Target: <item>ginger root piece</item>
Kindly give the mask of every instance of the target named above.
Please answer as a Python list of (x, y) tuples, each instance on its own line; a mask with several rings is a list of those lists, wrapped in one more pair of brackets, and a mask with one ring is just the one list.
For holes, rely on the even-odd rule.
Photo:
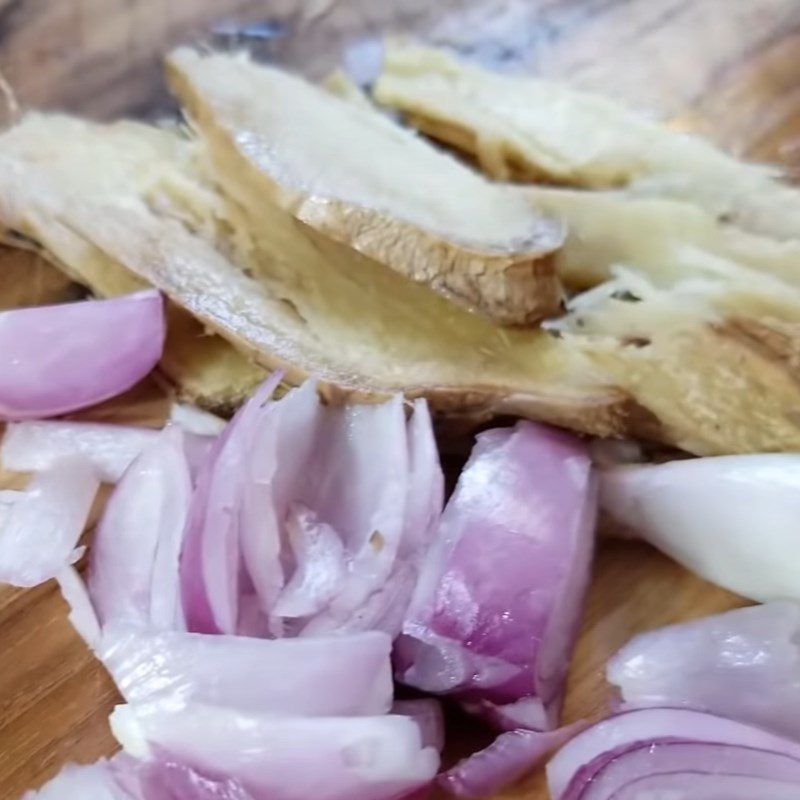
[(81, 288), (53, 266), (38, 253), (29, 248), (0, 245), (0, 311), (18, 308), (53, 304), (65, 301), (80, 299)]
[(705, 210), (686, 202), (657, 198), (640, 198), (616, 191), (588, 191), (533, 186), (530, 190), (536, 204), (564, 221), (568, 231), (567, 240), (556, 256), (556, 263), (562, 282), (572, 291), (589, 288), (608, 279), (614, 265), (623, 264), (649, 275), (651, 279), (661, 283), (695, 275), (727, 272), (730, 276), (742, 267), (756, 280), (760, 273), (795, 287), (800, 286), (800, 241), (780, 241), (748, 232), (719, 221)]
[(579, 91), (560, 82), (494, 73), (459, 61), (443, 52), (397, 41), (388, 41), (383, 71), (373, 88), (377, 102), (405, 113), (407, 120), (419, 130), (472, 156), (487, 173), (495, 178), (554, 183), (587, 188), (627, 187), (636, 195), (687, 200), (744, 229), (782, 240), (800, 239), (800, 193), (780, 183), (776, 169), (741, 162), (701, 139), (677, 132), (604, 97)]
[[(21, 123), (0, 136), (0, 227), (5, 228), (4, 238), (13, 244), (19, 232), (36, 242), (45, 257), (69, 277), (103, 298), (139, 290), (148, 283), (59, 221), (55, 211), (74, 197), (90, 197), (98, 204), (142, 189), (151, 184), (165, 164), (185, 164), (189, 157), (187, 143), (172, 132), (139, 123), (122, 122), (100, 127), (68, 116), (29, 114)], [(160, 369), (179, 397), (221, 413), (232, 413), (264, 378), (265, 373), (220, 337), (209, 335), (201, 324), (178, 306), (169, 303), (167, 337)], [(24, 186), (20, 171), (26, 163), (36, 163), (53, 189), (36, 193), (36, 186)]]
[[(186, 158), (166, 160), (111, 191), (78, 194), (59, 175), (81, 173), (97, 162), (101, 140), (109, 150), (130, 148), (111, 126), (84, 124), (99, 143), (83, 152), (61, 147), (65, 131), (54, 123), (49, 149), (45, 147), (46, 118), (40, 118), (39, 146), (72, 164), (58, 169), (34, 153), (14, 153), (0, 136), (0, 218), (6, 222), (13, 198), (15, 227), (36, 228), (38, 237), (113, 261), (128, 276), (157, 286), (177, 305), (267, 369), (285, 368), (287, 384), (317, 374), (328, 398), (379, 399), (396, 390), (427, 397), (438, 414), (486, 418), (499, 414), (516, 414), (599, 435), (638, 436), (706, 454), (800, 449), (800, 386), (775, 342), (770, 349), (758, 339), (758, 332), (738, 325), (738, 307), (729, 313), (713, 300), (717, 285), (661, 290), (637, 275), (618, 288), (618, 297), (581, 296), (556, 330), (506, 328), (470, 312), (307, 225), (269, 199), (235, 150), (210, 154), (203, 139), (189, 143)], [(791, 330), (793, 308), (766, 309)], [(762, 321), (762, 310), (747, 307), (747, 320)]]
[(185, 47), (172, 53), (167, 62), (170, 84), (208, 147), (213, 160), (231, 162), (235, 156), (244, 179), (260, 186), (263, 196), (326, 236), (347, 245), (415, 281), (423, 283), (458, 304), (506, 324), (529, 324), (558, 312), (563, 295), (550, 258), (564, 240), (560, 224), (542, 215), (526, 195), (491, 183), (413, 134), (358, 103), (347, 102), (300, 78), (272, 67), (255, 64), (242, 55), (202, 54)]
[[(569, 314), (551, 326), (567, 341), (576, 341), (595, 366), (614, 376), (615, 382), (648, 408), (664, 427), (660, 440), (677, 442), (682, 449), (697, 453), (748, 452), (754, 429), (758, 429), (764, 442), (773, 442), (766, 450), (789, 450), (781, 441), (799, 423), (797, 354), (790, 349), (800, 341), (800, 325), (773, 321), (760, 328), (746, 293), (737, 300), (745, 316), (723, 312), (727, 302), (736, 307), (737, 298), (726, 285), (700, 279), (684, 281), (665, 289), (656, 287), (632, 271), (620, 268), (614, 279), (572, 300)], [(781, 330), (786, 336), (776, 342)]]

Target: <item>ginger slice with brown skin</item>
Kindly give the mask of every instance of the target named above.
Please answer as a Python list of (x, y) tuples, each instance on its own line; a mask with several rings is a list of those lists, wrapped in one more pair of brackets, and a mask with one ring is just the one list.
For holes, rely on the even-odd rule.
[[(725, 323), (744, 308), (753, 320), (777, 313), (790, 327), (794, 308), (766, 295), (758, 308), (740, 304), (728, 311), (713, 298), (732, 296), (728, 285), (712, 284), (708, 290), (651, 287), (642, 276), (614, 287), (609, 296), (583, 296), (555, 331), (506, 328), (470, 312), (303, 223), (264, 196), (262, 187), (240, 163), (236, 150), (210, 158), (202, 141), (190, 142), (191, 158), (164, 160), (149, 173), (125, 178), (125, 189), (77, 195), (50, 162), (8, 149), (0, 136), (0, 218), (37, 229), (39, 238), (111, 259), (129, 277), (157, 286), (177, 305), (267, 369), (283, 367), (291, 385), (314, 373), (328, 399), (378, 400), (395, 390), (428, 398), (435, 412), (452, 417), (484, 418), (512, 413), (594, 434), (644, 437), (704, 454), (800, 448), (800, 384), (776, 353), (726, 329)], [(62, 147), (65, 131), (54, 123), (48, 153), (73, 161), (69, 175), (96, 165), (99, 144), (78, 155)], [(106, 139), (110, 126), (89, 126), (99, 142)]]
[(706, 209), (712, 215), (750, 231), (781, 240), (800, 239), (800, 192), (783, 184), (774, 168), (741, 162), (703, 140), (676, 131), (603, 96), (580, 91), (562, 82), (496, 73), (456, 59), (443, 52), (395, 40), (387, 41), (383, 70), (374, 87), (374, 97), (381, 104), (401, 111), (411, 125), (433, 138), (470, 155), (491, 177), (591, 188), (625, 187), (635, 195), (685, 200)]
[(529, 197), (488, 181), (412, 133), (357, 103), (347, 102), (287, 72), (250, 61), (241, 55), (199, 53), (187, 48), (176, 50), (166, 61), (171, 86), (213, 157), (229, 160), (235, 151), (241, 170), (249, 170), (267, 198), (328, 237), (345, 244), (417, 282), (424, 283), (452, 301), (505, 324), (529, 324), (558, 312), (562, 294), (551, 258), (564, 239), (560, 224), (542, 214)]

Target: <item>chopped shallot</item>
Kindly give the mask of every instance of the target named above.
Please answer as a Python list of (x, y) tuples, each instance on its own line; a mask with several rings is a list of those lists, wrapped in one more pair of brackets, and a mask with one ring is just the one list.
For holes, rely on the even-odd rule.
[(608, 681), (619, 687), (623, 701), (628, 705), (690, 707), (755, 724), (800, 740), (800, 605), (788, 602), (776, 603), (739, 609), (689, 622), (680, 623), (634, 637), (607, 664)]
[(386, 713), (391, 705), (392, 691), (390, 660), (391, 639), (381, 632), (368, 632), (336, 637), (270, 640), (236, 636), (197, 634), (175, 631), (144, 631), (135, 627), (111, 625), (105, 628), (97, 652), (128, 703), (137, 703), (170, 698), (182, 702), (201, 702), (244, 712), (306, 716), (360, 716)]
[[(690, 797), (699, 800), (715, 800), (723, 797), (732, 800), (788, 800), (800, 796), (800, 742), (781, 738), (759, 728), (702, 712), (681, 709), (655, 708), (630, 711), (613, 716), (589, 728), (566, 744), (548, 764), (547, 773), (552, 800), (630, 800), (646, 797)], [(777, 795), (775, 782), (786, 782)], [(737, 781), (743, 781), (737, 790)]]
[(116, 483), (141, 451), (158, 436), (158, 431), (145, 428), (86, 422), (30, 420), (7, 425), (0, 450), (3, 467), (9, 470), (23, 472), (40, 471), (52, 467), (58, 459), (73, 456), (81, 456), (90, 461), (100, 479), (110, 483)]
[(191, 482), (180, 429), (168, 426), (141, 454), (127, 471), (107, 503), (92, 546), (89, 584), (90, 594), (101, 623), (125, 622), (167, 630), (185, 628), (180, 600), (178, 565), (183, 534), (191, 496)]
[(674, 461), (658, 465), (621, 466), (601, 473), (601, 505), (614, 520), (701, 576), (743, 596), (759, 601), (800, 599), (800, 563), (796, 557), (800, 543), (800, 455), (788, 453), (722, 456)]
[(87, 521), (99, 484), (91, 465), (81, 457), (59, 460), (51, 469), (35, 475), (24, 492), (0, 491), (0, 581), (23, 587), (31, 587), (57, 576), (64, 568), (78, 559), (83, 551), (75, 548)]
[(55, 416), (92, 405), (124, 392), (149, 373), (161, 357), (166, 333), (162, 299), (158, 292), (149, 290), (108, 300), (93, 300), (50, 306), (10, 310), (0, 313), (0, 420), (13, 420)]
[(434, 778), (440, 758), (433, 747), (423, 747), (419, 727), (409, 717), (390, 715), (371, 717), (287, 717), (244, 712), (191, 702), (183, 704), (166, 701), (117, 707), (111, 717), (112, 731), (130, 756), (144, 761), (165, 760), (183, 764), (203, 774), (223, 776), (237, 782), (256, 800), (378, 800), (401, 797), (427, 785)]
[(381, 405), (341, 407), (323, 406), (311, 381), (275, 402), (270, 399), (280, 376), (276, 375), (242, 408), (217, 441), (197, 480), (181, 563), (183, 595), (190, 631), (210, 633), (317, 636), (335, 632), (381, 629), (393, 635), (398, 631), (442, 505), (443, 481), (426, 404), (419, 400), (407, 422), (401, 396)]
[(523, 421), (511, 429), (497, 429), (482, 433), (442, 518), (397, 647), (400, 680), (428, 692), (455, 694), (472, 709), (490, 717), (521, 718), (515, 726), (549, 730), (556, 725), (568, 660), (589, 575), (596, 511), (595, 484), (585, 447), (574, 436)]

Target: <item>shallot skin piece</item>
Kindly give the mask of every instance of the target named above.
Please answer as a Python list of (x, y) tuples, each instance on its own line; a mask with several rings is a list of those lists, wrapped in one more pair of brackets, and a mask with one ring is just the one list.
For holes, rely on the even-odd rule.
[(0, 420), (15, 420), (56, 416), (95, 404), (124, 392), (148, 374), (160, 359), (164, 345), (165, 327), (162, 298), (156, 290), (150, 290), (107, 300), (96, 300), (0, 312)]
[(723, 456), (674, 461), (658, 465), (623, 466), (601, 472), (601, 506), (615, 521), (702, 577), (743, 596), (761, 602), (773, 600), (800, 600), (800, 562), (796, 557), (800, 542), (800, 455), (787, 453)]
[(482, 432), (445, 510), (396, 648), (399, 679), (424, 691), (457, 695), (470, 709), (482, 712), (501, 727), (526, 727), (545, 730), (555, 727), (570, 653), (589, 576), (596, 515), (596, 486), (585, 446), (575, 437), (541, 425), (521, 421), (513, 428)]
[[(685, 709), (651, 708), (623, 712), (595, 724), (576, 736), (557, 752), (547, 766), (547, 778), (552, 800), (573, 800), (590, 796), (581, 794), (587, 782), (595, 781), (601, 769), (614, 761), (616, 757), (628, 751), (638, 751), (643, 746), (679, 742), (697, 745), (724, 744), (740, 748), (738, 756), (747, 756), (743, 751), (772, 753), (790, 757), (800, 763), (800, 742), (780, 737), (759, 728), (707, 713)], [(771, 794), (753, 794), (748, 800), (765, 800)], [(714, 758), (708, 752), (705, 765), (713, 765)], [(794, 789), (800, 797), (800, 783)], [(728, 797), (723, 793), (711, 797)]]
[(635, 706), (666, 706), (694, 708), (748, 722), (800, 740), (800, 606), (787, 601), (736, 610), (651, 631), (634, 637), (608, 662), (606, 673), (608, 681), (619, 688), (623, 702)]

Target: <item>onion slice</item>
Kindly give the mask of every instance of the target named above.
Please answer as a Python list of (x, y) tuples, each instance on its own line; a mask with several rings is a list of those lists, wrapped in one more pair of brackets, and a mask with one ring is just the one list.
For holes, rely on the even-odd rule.
[(707, 711), (758, 725), (800, 740), (800, 606), (790, 602), (776, 603), (740, 609), (693, 621), (670, 626), (634, 637), (608, 662), (606, 674), (609, 682), (619, 687), (623, 701), (630, 705), (688, 707)]
[[(252, 447), (273, 448), (274, 444), (264, 433), (262, 428), (272, 408), (269, 401), (281, 378), (281, 373), (274, 373), (237, 413), (217, 440), (198, 475), (187, 523), (184, 547), (181, 556), (181, 588), (189, 629), (201, 633), (236, 633), (239, 615), (240, 580), (242, 559), (241, 509), (245, 490), (244, 472), (247, 467), (247, 454)], [(269, 562), (277, 571), (277, 550), (273, 549)], [(261, 517), (268, 517), (269, 507), (262, 509)]]
[(165, 334), (165, 326), (162, 298), (156, 290), (150, 290), (108, 300), (88, 301), (0, 312), (0, 419), (7, 420), (54, 416), (95, 404), (124, 392), (150, 372), (161, 357)]
[(653, 741), (633, 743), (587, 765), (584, 774), (575, 778), (562, 796), (562, 800), (636, 800), (643, 798), (690, 797), (694, 800), (777, 800), (797, 797), (800, 790), (800, 758), (730, 743), (713, 743), (658, 739)]
[(498, 714), (520, 715), (532, 728), (554, 728), (561, 702), (563, 684), (589, 573), (596, 512), (596, 497), (590, 462), (584, 447), (576, 438), (544, 426), (523, 422), (511, 428), (483, 432), (448, 504), (397, 645), (399, 679), (428, 692), (456, 694), (473, 710), (483, 711), (492, 719)]
[(168, 427), (141, 454), (131, 466), (110, 497), (93, 542), (89, 578), (89, 590), (101, 624), (127, 622), (145, 627), (180, 629), (185, 627), (179, 589), (179, 557), (191, 494), (191, 481), (183, 447), (182, 433), (178, 428)]
[(91, 463), (100, 479), (105, 482), (116, 483), (141, 451), (159, 435), (157, 430), (100, 423), (32, 420), (8, 424), (0, 450), (3, 467), (8, 470), (22, 472), (34, 472), (51, 468), (57, 460), (66, 457), (82, 456)]
[(32, 587), (58, 575), (65, 567), (79, 558), (82, 551), (75, 549), (86, 523), (99, 483), (90, 464), (82, 458), (60, 459), (52, 469), (35, 475), (24, 492), (0, 492), (0, 581), (23, 587)]
[[(594, 787), (603, 786), (603, 772), (608, 766), (633, 755), (638, 759), (642, 753), (653, 752), (653, 758), (645, 766), (644, 775), (657, 776), (664, 773), (685, 771), (690, 764), (696, 772), (712, 771), (719, 765), (718, 774), (723, 778), (727, 772), (744, 775), (735, 769), (739, 761), (744, 768), (754, 753), (759, 761), (763, 754), (767, 766), (761, 777), (769, 776), (770, 763), (777, 765), (787, 756), (800, 767), (800, 743), (774, 735), (762, 729), (721, 717), (692, 710), (659, 708), (635, 710), (619, 714), (594, 725), (575, 737), (560, 750), (547, 766), (548, 783), (553, 800), (586, 800), (590, 797), (611, 798), (612, 794), (594, 794)], [(689, 776), (678, 784), (679, 796), (706, 798), (705, 794), (692, 794), (693, 778)], [(656, 778), (651, 791), (654, 796), (671, 788), (667, 778)], [(668, 746), (676, 743), (690, 745), (690, 750), (671, 757)], [(751, 800), (761, 800), (772, 795), (767, 791), (744, 796)], [(707, 797), (726, 797), (725, 781), (718, 783), (718, 793)], [(628, 774), (637, 780), (642, 776), (634, 771), (642, 765), (635, 761)], [(725, 759), (724, 746), (729, 746), (732, 759)], [(723, 752), (708, 749), (711, 745), (723, 745)], [(781, 758), (773, 762), (771, 756), (776, 754)], [(800, 778), (794, 790), (800, 792)], [(614, 791), (621, 787), (615, 782)]]
[(189, 629), (195, 632), (275, 636), (315, 636), (377, 629), (397, 635), (442, 506), (443, 480), (427, 405), (419, 400), (409, 420), (399, 394), (383, 404), (358, 406), (325, 406), (312, 380), (275, 402), (270, 399), (278, 378), (273, 376), (240, 411), (221, 436), (198, 477), (181, 563), (181, 578)]
[(601, 505), (613, 519), (702, 577), (741, 595), (759, 601), (800, 599), (800, 566), (796, 557), (800, 541), (800, 454), (777, 454), (723, 456), (674, 461), (659, 465), (625, 466), (603, 472), (601, 478)]
[(260, 715), (195, 703), (156, 702), (142, 705), (118, 706), (111, 716), (112, 730), (129, 755), (146, 761), (163, 760), (184, 764), (202, 774), (224, 776), (239, 783), (256, 800), (296, 800), (303, 797), (318, 800), (386, 800), (408, 794), (432, 781), (440, 761), (435, 749), (423, 747), (418, 726), (408, 717), (389, 715), (374, 717), (295, 717)]
[(448, 793), (458, 797), (471, 798), (482, 798), (491, 796), (520, 779), (541, 762), (548, 753), (558, 748), (586, 727), (586, 723), (581, 721), (552, 731), (543, 732), (519, 729), (502, 733), (487, 747), (462, 760), (438, 777), (438, 783)]
[(182, 702), (200, 702), (243, 712), (308, 716), (360, 716), (386, 713), (391, 705), (392, 689), (390, 659), (391, 639), (381, 632), (368, 632), (344, 637), (268, 640), (245, 637), (142, 630), (128, 626), (110, 626), (104, 630), (98, 654), (128, 703), (139, 703), (170, 698)]

